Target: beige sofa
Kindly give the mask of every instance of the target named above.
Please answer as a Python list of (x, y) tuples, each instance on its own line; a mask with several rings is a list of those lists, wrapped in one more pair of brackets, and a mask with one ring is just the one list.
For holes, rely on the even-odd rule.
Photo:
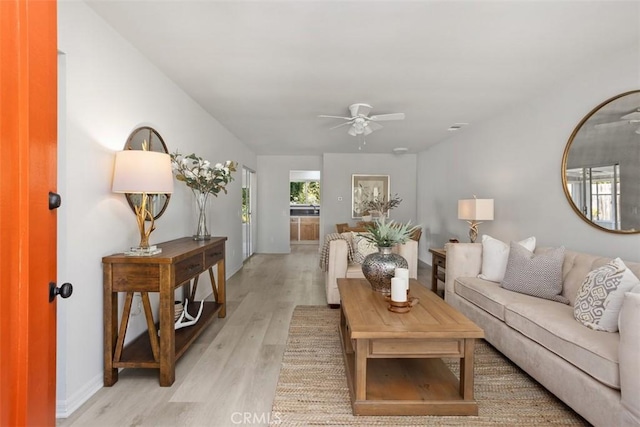
[[(326, 252), (326, 264), (325, 281), (327, 301), (330, 306), (335, 306), (340, 304), (340, 297), (337, 285), (337, 278), (364, 278), (360, 264), (358, 264), (349, 260), (349, 246), (352, 242), (352, 232), (339, 233), (343, 237), (325, 242), (329, 246), (323, 250)], [(418, 241), (410, 240), (404, 244), (395, 246), (394, 251), (404, 257), (408, 261), (409, 274), (410, 278), (417, 279), (418, 251)]]
[[(445, 300), (484, 329), (486, 340), (574, 410), (595, 426), (640, 426), (640, 294), (626, 294), (620, 319), (620, 333), (594, 331), (580, 324), (573, 318), (573, 304), (579, 288), (588, 272), (607, 263), (610, 259), (566, 250), (563, 268), (563, 295), (571, 301), (569, 305), (509, 291), (498, 284), (477, 278), (482, 266), (482, 243), (447, 244)], [(640, 263), (625, 263), (636, 276), (640, 278)]]

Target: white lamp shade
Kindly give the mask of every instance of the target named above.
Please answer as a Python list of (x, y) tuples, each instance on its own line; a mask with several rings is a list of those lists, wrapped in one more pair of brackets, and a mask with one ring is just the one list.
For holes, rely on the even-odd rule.
[(490, 220), (494, 219), (494, 199), (477, 199), (472, 199), (458, 200), (458, 218), (462, 220), (479, 221)]
[(118, 193), (137, 193), (158, 194), (173, 193), (173, 177), (170, 156), (166, 153), (138, 150), (123, 150), (125, 151), (116, 152), (112, 187), (112, 191)]

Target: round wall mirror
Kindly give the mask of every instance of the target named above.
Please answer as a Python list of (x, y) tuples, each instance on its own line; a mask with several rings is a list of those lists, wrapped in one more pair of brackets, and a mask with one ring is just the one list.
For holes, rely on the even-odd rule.
[[(169, 154), (165, 143), (159, 133), (154, 129), (147, 126), (136, 128), (128, 138), (124, 148), (126, 150), (140, 150), (161, 152)], [(170, 194), (148, 194), (148, 208), (154, 218), (154, 220), (160, 218), (165, 211), (169, 203), (170, 198)], [(140, 206), (141, 202), (141, 194), (134, 194), (126, 193), (125, 196), (132, 210), (135, 212), (135, 206)]]
[(640, 233), (640, 89), (620, 94), (603, 102), (582, 119), (571, 135), (564, 151), (562, 163), (562, 176), (564, 192), (574, 211), (584, 220), (596, 228), (613, 233)]

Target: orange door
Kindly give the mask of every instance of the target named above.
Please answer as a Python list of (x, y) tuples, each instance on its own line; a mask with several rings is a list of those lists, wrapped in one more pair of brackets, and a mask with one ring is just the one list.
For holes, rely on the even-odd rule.
[(56, 0), (0, 0), (0, 231), (0, 426), (55, 426), (55, 400), (56, 302), (49, 303), (48, 292), (49, 282), (56, 281), (56, 212), (48, 207), (48, 192), (56, 190), (57, 116), (57, 55)]

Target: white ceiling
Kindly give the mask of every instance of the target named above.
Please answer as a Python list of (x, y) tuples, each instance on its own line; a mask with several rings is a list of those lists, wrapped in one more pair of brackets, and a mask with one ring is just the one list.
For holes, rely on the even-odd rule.
[(384, 128), (366, 137), (365, 152), (389, 154), (394, 147), (407, 147), (413, 154), (452, 135), (446, 129), (457, 121), (471, 124), (460, 133), (507, 109), (513, 108), (585, 70), (595, 58), (604, 59), (613, 52), (639, 44), (640, 3), (603, 1), (280, 1), (246, 1), (180, 0), (114, 1), (87, 1), (91, 7), (213, 116), (258, 154), (302, 155), (358, 152), (358, 138), (347, 135), (348, 126), (329, 131), (341, 121), (316, 117), (321, 114), (348, 116), (348, 106), (359, 101), (373, 105), (372, 115), (399, 112), (407, 114), (404, 121), (383, 122)]

